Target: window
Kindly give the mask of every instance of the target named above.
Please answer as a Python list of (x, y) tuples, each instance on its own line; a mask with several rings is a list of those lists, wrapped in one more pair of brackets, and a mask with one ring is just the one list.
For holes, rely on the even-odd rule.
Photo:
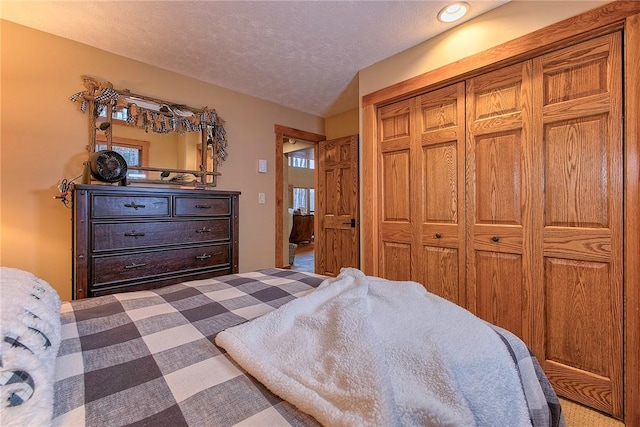
[(314, 213), (314, 188), (293, 187), (293, 209), (296, 210), (300, 208), (304, 209), (306, 213), (310, 214)]
[(288, 156), (288, 165), (292, 167), (304, 168), (309, 169), (313, 169), (315, 168), (313, 159), (309, 159), (298, 157)]
[[(112, 150), (122, 155), (126, 161), (128, 166), (135, 167), (148, 166), (148, 160), (149, 142), (146, 141), (122, 138), (113, 138), (112, 145)], [(97, 137), (95, 150), (98, 151), (107, 149), (106, 138), (99, 134)]]
[[(124, 158), (128, 166), (141, 166), (141, 159), (142, 155), (140, 147), (134, 147), (114, 144), (112, 146), (112, 150), (121, 154)], [(108, 149), (107, 148), (106, 144), (96, 143), (96, 151), (104, 150)]]
[[(114, 109), (112, 112), (112, 121), (117, 121), (126, 122), (128, 118), (128, 111), (125, 107), (120, 109)], [(107, 119), (107, 110), (106, 108), (102, 108), (98, 115), (99, 118)]]

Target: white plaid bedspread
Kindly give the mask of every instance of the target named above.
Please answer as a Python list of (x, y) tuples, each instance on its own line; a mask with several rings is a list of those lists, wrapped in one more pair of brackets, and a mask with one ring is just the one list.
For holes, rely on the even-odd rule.
[[(268, 269), (177, 284), (149, 291), (131, 292), (73, 301), (62, 305), (62, 340), (57, 359), (53, 425), (64, 426), (222, 426), (245, 425), (272, 426), (277, 425), (316, 426), (318, 421), (273, 394), (245, 372), (221, 349), (214, 344), (216, 333), (271, 311), (317, 287), (326, 277), (313, 274), (281, 269)], [(553, 419), (561, 412), (557, 399), (533, 357), (532, 362), (538, 369), (538, 384), (551, 390), (548, 401)], [(517, 364), (519, 356), (511, 349)], [(551, 425), (557, 425), (559, 418), (553, 420)], [(505, 338), (505, 345), (511, 345)]]
[(214, 344), (214, 337), (219, 331), (254, 318), (274, 309), (316, 287), (325, 277), (291, 270), (270, 269), (256, 272), (225, 276), (173, 285), (151, 291), (125, 293), (65, 303), (62, 308), (62, 341), (58, 356), (55, 389), (54, 425), (73, 426), (87, 425), (94, 426), (138, 425), (143, 426), (224, 426), (247, 422), (257, 425), (315, 425), (315, 420), (272, 394), (242, 370)]

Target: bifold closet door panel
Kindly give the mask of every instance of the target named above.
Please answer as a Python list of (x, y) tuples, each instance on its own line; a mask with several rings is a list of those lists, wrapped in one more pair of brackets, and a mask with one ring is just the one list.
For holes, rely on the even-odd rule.
[(412, 194), (414, 226), (414, 244), (416, 248), (416, 280), (420, 282), (431, 292), (462, 306), (466, 305), (465, 272), (465, 221), (464, 198), (465, 104), (465, 86), (463, 82), (419, 96), (417, 116), (419, 127), (418, 138), (413, 139), (416, 154), (412, 159), (420, 184)]
[(480, 317), (513, 332), (531, 346), (532, 340), (531, 327), (533, 320), (532, 294), (534, 285), (532, 281), (531, 216), (532, 193), (531, 184), (533, 155), (531, 129), (532, 115), (531, 62), (527, 61), (467, 80), (466, 101), (467, 123), (466, 159), (467, 233), (467, 275), (468, 309)]
[(415, 183), (411, 178), (411, 145), (412, 127), (415, 126), (412, 114), (415, 98), (383, 107), (378, 111), (379, 149), (378, 154), (379, 160), (378, 179), (380, 183), (378, 195), (380, 209), (379, 216), (380, 220), (378, 237), (380, 276), (392, 280), (412, 280), (411, 270), (413, 253), (412, 246), (412, 223), (411, 194)]
[(544, 345), (536, 351), (551, 382), (560, 394), (616, 416), (622, 416), (622, 352), (623, 212), (622, 79), (621, 34), (614, 33), (534, 59), (535, 99), (535, 131), (539, 176), (535, 207), (535, 282), (538, 287), (534, 299), (538, 316), (536, 320), (536, 341)]
[(380, 218), (380, 268), (383, 277), (394, 280), (413, 280), (421, 283), (430, 291), (461, 305), (465, 305), (464, 200), (464, 178), (465, 98), (464, 82), (450, 86), (381, 108), (378, 113), (379, 145)]

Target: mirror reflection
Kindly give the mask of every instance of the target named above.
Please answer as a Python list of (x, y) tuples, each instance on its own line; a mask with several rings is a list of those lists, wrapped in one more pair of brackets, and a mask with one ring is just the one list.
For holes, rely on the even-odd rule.
[(218, 164), (226, 158), (227, 143), (224, 122), (215, 111), (204, 107), (200, 109), (171, 103), (146, 96), (134, 94), (127, 90), (117, 90), (108, 82), (102, 82), (83, 75), (85, 91), (74, 94), (70, 99), (78, 104), (81, 111), (89, 116), (89, 139), (88, 150), (90, 156), (97, 151), (108, 150), (116, 151), (124, 157), (128, 167), (127, 180), (134, 182), (210, 186), (215, 186)]
[[(172, 170), (188, 170), (199, 171), (202, 159), (201, 145), (201, 136), (199, 132), (191, 132), (182, 134), (174, 133), (161, 134), (149, 132), (140, 129), (125, 125), (122, 121), (114, 119), (111, 130), (112, 134), (112, 149), (120, 153), (126, 160), (129, 167), (128, 179), (133, 180), (148, 180), (147, 179), (172, 182), (182, 177), (187, 181), (196, 179), (195, 175), (183, 172), (161, 173)], [(107, 149), (107, 136), (99, 133), (96, 138), (96, 151)], [(206, 170), (213, 171), (213, 147), (208, 146)], [(148, 171), (135, 169), (135, 167), (151, 167), (164, 170), (162, 171)]]

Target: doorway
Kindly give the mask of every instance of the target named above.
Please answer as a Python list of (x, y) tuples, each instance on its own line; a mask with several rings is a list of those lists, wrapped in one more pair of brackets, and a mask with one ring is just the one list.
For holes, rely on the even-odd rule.
[(288, 228), (289, 213), (285, 198), (288, 193), (288, 184), (285, 179), (285, 165), (284, 144), (291, 138), (313, 143), (315, 164), (314, 175), (314, 215), (312, 219), (314, 254), (314, 273), (335, 277), (343, 267), (359, 267), (359, 207), (358, 134), (334, 139), (327, 141), (324, 136), (276, 125), (276, 217), (275, 266), (289, 269), (295, 258), (290, 262), (289, 236), (293, 230)]
[(284, 205), (289, 215), (285, 215), (284, 239), (289, 241), (289, 265), (295, 270), (307, 272), (315, 272), (315, 253), (314, 249), (315, 231), (314, 226), (316, 218), (315, 205), (316, 198), (315, 193), (316, 173), (315, 144), (291, 138), (285, 138), (283, 148), (285, 157), (284, 162), (283, 180), (287, 183), (288, 190), (284, 199)]
[[(326, 140), (326, 136), (278, 125), (274, 125), (275, 136), (276, 154), (275, 158), (276, 178), (276, 211), (275, 220), (276, 224), (275, 253), (275, 266), (281, 268), (291, 268), (289, 238), (290, 233), (289, 224), (289, 207), (287, 202), (288, 198), (289, 186), (288, 180), (285, 180), (285, 168), (288, 168), (288, 162), (284, 163), (286, 159), (284, 145), (291, 139), (297, 141), (302, 141), (313, 144), (314, 159), (317, 158), (318, 150), (317, 143)], [(317, 188), (318, 178), (316, 170), (314, 168), (314, 188)], [(313, 229), (313, 235), (317, 237), (317, 222), (314, 222)]]

